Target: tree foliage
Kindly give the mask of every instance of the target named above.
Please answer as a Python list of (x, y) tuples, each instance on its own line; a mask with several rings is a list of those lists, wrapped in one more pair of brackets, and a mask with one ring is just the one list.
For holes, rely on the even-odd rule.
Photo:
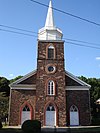
[(19, 75), (21, 76), (14, 77), (16, 78), (10, 80), (10, 83), (12, 83), (19, 79), (23, 77), (24, 76)]
[(8, 112), (9, 104), (8, 105), (9, 101), (9, 97), (5, 95), (5, 93), (4, 92), (0, 92), (0, 119), (1, 121), (5, 121), (8, 116)]
[(9, 83), (11, 82), (4, 77), (0, 77), (0, 92), (5, 92), (7, 97), (8, 95), (9, 97), (10, 91)]
[[(97, 112), (96, 108), (97, 110), (96, 99), (97, 101), (100, 97), (100, 77), (99, 79), (93, 78), (87, 78), (82, 76), (80, 77), (79, 78), (90, 85), (91, 85), (90, 91), (90, 95), (91, 109), (91, 113), (93, 117), (97, 116)], [(99, 106), (100, 106), (100, 105), (99, 104)]]
[(23, 76), (19, 76), (11, 80), (9, 80), (4, 77), (0, 77), (0, 119), (1, 121), (5, 121), (8, 116), (9, 101), (10, 88), (9, 85), (11, 83), (22, 77)]
[(79, 78), (90, 85), (91, 85), (90, 92), (91, 101), (92, 99), (94, 103), (98, 98), (99, 100), (100, 96), (100, 79), (92, 78), (87, 78), (82, 76), (80, 77)]

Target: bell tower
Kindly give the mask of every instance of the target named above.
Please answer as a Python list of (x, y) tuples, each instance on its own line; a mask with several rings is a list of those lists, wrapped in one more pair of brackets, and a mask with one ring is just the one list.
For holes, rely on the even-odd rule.
[(35, 115), (36, 119), (40, 120), (42, 124), (42, 126), (59, 126), (61, 127), (66, 126), (66, 101), (65, 82), (65, 76), (64, 57), (64, 42), (62, 39), (62, 35), (63, 37), (62, 31), (55, 26), (54, 21), (52, 4), (51, 0), (50, 1), (46, 20), (45, 25), (42, 29), (39, 30), (38, 35), (38, 48), (37, 67), (37, 73), (36, 92), (36, 113)]

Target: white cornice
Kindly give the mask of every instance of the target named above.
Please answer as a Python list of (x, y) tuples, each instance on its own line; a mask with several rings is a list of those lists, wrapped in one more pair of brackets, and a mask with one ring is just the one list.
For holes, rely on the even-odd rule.
[(17, 90), (36, 90), (36, 85), (29, 85), (25, 84), (27, 85), (17, 84), (19, 85), (13, 85), (11, 88), (12, 90), (16, 89)]
[[(10, 88), (13, 90), (36, 90), (36, 85), (22, 85), (18, 84), (20, 85), (15, 85), (12, 87)], [(84, 90), (88, 91), (90, 89), (88, 87), (78, 86), (67, 86), (65, 89), (66, 91), (71, 90), (83, 91)]]
[(82, 86), (66, 86), (65, 90), (77, 90), (81, 91), (85, 90), (89, 90), (89, 87), (84, 86), (86, 87)]

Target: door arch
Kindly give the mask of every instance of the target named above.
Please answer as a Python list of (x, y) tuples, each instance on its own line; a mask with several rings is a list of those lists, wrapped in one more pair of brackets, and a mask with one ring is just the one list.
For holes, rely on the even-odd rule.
[(70, 108), (70, 125), (73, 126), (78, 126), (79, 124), (79, 113), (78, 108), (74, 105), (73, 104)]
[(45, 118), (45, 125), (48, 126), (56, 126), (56, 111), (55, 107), (51, 104), (49, 104), (46, 109)]
[(21, 112), (21, 125), (22, 125), (24, 121), (32, 119), (31, 118), (31, 116), (32, 112), (30, 111), (32, 111), (28, 105), (26, 104), (22, 107)]

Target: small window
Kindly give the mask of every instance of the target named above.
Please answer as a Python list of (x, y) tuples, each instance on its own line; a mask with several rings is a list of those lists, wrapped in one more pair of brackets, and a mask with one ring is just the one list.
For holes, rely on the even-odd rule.
[(54, 81), (50, 80), (48, 83), (48, 95), (54, 95), (54, 87), (55, 89)]
[(51, 44), (48, 48), (48, 59), (54, 59), (54, 48)]
[(53, 65), (48, 65), (47, 68), (47, 72), (50, 73), (54, 73), (56, 71), (56, 67)]
[(49, 64), (45, 67), (45, 71), (49, 74), (52, 74), (56, 72), (56, 66), (53, 64)]
[(53, 66), (49, 66), (48, 69), (49, 73), (50, 72), (54, 71), (55, 68)]
[(23, 109), (23, 111), (30, 111), (29, 107), (26, 105)]

